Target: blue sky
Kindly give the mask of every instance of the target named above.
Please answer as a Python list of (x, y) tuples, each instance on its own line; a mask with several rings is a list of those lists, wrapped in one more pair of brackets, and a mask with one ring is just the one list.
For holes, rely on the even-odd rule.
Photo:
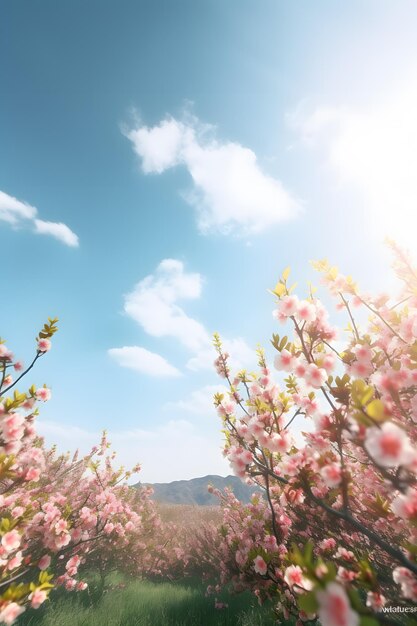
[(251, 351), (259, 342), (266, 345), (274, 327), (269, 289), (288, 264), (301, 285), (313, 277), (307, 261), (326, 256), (371, 289), (385, 288), (388, 280), (388, 257), (382, 243), (386, 233), (411, 246), (415, 226), (417, 147), (417, 44), (415, 40), (417, 9), (413, 2), (203, 1), (72, 0), (68, 2), (15, 0), (3, 3), (0, 25), (0, 233), (4, 261), (1, 335), (24, 361), (30, 360), (32, 340), (47, 315), (60, 317), (60, 329), (51, 352), (33, 375), (34, 382), (50, 384), (54, 397), (42, 411), (38, 426), (49, 442), (58, 441), (61, 448), (88, 447), (106, 427), (123, 462), (143, 461), (143, 480), (168, 480), (229, 471), (220, 454), (219, 423), (208, 399), (218, 381), (210, 366), (209, 338), (216, 329), (226, 338), (240, 365), (251, 365)]

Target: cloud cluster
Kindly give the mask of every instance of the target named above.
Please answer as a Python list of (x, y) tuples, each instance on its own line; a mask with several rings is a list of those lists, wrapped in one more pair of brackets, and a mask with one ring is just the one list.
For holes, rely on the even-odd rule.
[(207, 126), (203, 126), (194, 118), (183, 121), (170, 117), (161, 121), (159, 125), (153, 127), (139, 126), (130, 130), (126, 133), (141, 161), (142, 171), (146, 174), (160, 174), (170, 168), (181, 165), (187, 169), (193, 182), (191, 190), (185, 194), (185, 198), (196, 210), (199, 229), (202, 233), (212, 232), (244, 234), (256, 234), (295, 216), (299, 210), (298, 202), (279, 180), (265, 173), (261, 168), (253, 151), (235, 142), (217, 140)]
[(27, 225), (32, 226), (34, 232), (37, 234), (49, 235), (57, 239), (66, 245), (72, 247), (77, 247), (79, 243), (78, 237), (66, 224), (47, 221), (42, 220), (37, 217), (38, 213), (36, 208), (0, 190), (0, 221), (5, 221), (14, 227), (18, 227)]
[[(194, 371), (211, 368), (216, 355), (212, 345), (212, 337), (203, 324), (186, 313), (183, 307), (183, 301), (198, 299), (202, 294), (203, 277), (198, 273), (187, 272), (182, 262), (175, 259), (165, 259), (157, 267), (154, 273), (147, 276), (136, 284), (131, 292), (126, 295), (124, 301), (124, 311), (130, 317), (150, 336), (159, 338), (168, 337), (174, 338), (191, 353), (187, 363), (187, 368)], [(180, 372), (163, 357), (138, 346), (109, 349), (109, 353), (120, 365), (156, 376), (178, 376)], [(225, 347), (234, 357), (232, 366), (238, 368), (253, 362), (254, 353), (242, 338), (225, 339)]]
[(150, 335), (156, 337), (170, 336), (175, 338), (188, 348), (192, 350), (196, 350), (207, 341), (208, 337), (203, 325), (189, 316), (185, 312), (176, 302), (186, 300), (192, 300), (200, 297), (202, 288), (202, 278), (199, 273), (186, 273), (182, 262), (174, 259), (165, 259), (158, 266), (155, 273), (141, 280), (125, 298), (124, 311), (133, 319)]

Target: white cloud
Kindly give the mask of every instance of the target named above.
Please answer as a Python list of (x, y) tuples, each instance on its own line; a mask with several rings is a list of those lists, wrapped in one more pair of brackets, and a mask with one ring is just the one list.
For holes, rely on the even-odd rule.
[(130, 293), (125, 296), (124, 310), (131, 317), (149, 334), (156, 337), (173, 336), (191, 350), (197, 350), (210, 340), (207, 332), (202, 324), (187, 315), (176, 301), (195, 299), (200, 297), (202, 286), (202, 278), (199, 273), (186, 273), (182, 262), (172, 259), (165, 259), (158, 266), (155, 273), (146, 277), (138, 283)]
[[(179, 306), (178, 301), (199, 299), (202, 292), (203, 277), (198, 273), (186, 272), (183, 262), (175, 259), (165, 259), (157, 266), (156, 271), (138, 282), (132, 291), (125, 296), (124, 303), (124, 311), (142, 327), (146, 333), (154, 337), (173, 337), (189, 350), (192, 354), (187, 362), (187, 368), (194, 371), (205, 369), (213, 369), (213, 363), (216, 357), (216, 353), (212, 345), (212, 337), (203, 324), (190, 316)], [(223, 339), (224, 348), (231, 354), (230, 363), (233, 369), (241, 369), (255, 363), (255, 354), (242, 338)], [(141, 363), (142, 355), (133, 357), (134, 362)], [(135, 348), (124, 348), (123, 350), (132, 350)]]
[(173, 119), (163, 120), (160, 125), (149, 129), (145, 127), (141, 127), (128, 133), (128, 137), (132, 141), (135, 153), (142, 159), (142, 168), (145, 173), (161, 173), (167, 169), (176, 165), (180, 162), (180, 152), (185, 130), (184, 126)]
[(42, 220), (37, 218), (38, 212), (36, 208), (0, 190), (0, 221), (4, 221), (15, 227), (19, 227), (25, 225), (32, 226), (35, 233), (49, 235), (54, 237), (70, 247), (77, 247), (79, 244), (78, 237), (68, 226), (63, 223), (58, 223)]
[(33, 220), (37, 213), (36, 208), (9, 195), (2, 191), (0, 191), (0, 220), (5, 221), (12, 225), (18, 225), (23, 220)]
[(126, 346), (121, 348), (112, 348), (108, 350), (109, 355), (121, 366), (155, 377), (176, 377), (181, 375), (180, 371), (168, 362), (165, 358), (142, 347), (134, 346)]
[(341, 184), (360, 192), (364, 206), (364, 227), (381, 237), (388, 235), (407, 245), (415, 246), (415, 235), (417, 224), (417, 74), (413, 73), (408, 79), (386, 91), (385, 97), (372, 105), (358, 109), (343, 107), (320, 106), (308, 114), (301, 106), (290, 118), (290, 122), (305, 140), (315, 148), (324, 151), (326, 164), (336, 175)]
[(254, 234), (264, 231), (270, 227), (295, 216), (300, 208), (298, 202), (279, 180), (263, 172), (253, 151), (235, 142), (222, 142), (212, 137), (208, 137), (207, 126), (203, 126), (193, 117), (184, 122), (171, 118), (166, 118), (159, 125), (151, 128), (140, 126), (131, 130), (126, 133), (133, 145), (134, 150), (141, 160), (143, 173), (161, 173), (168, 169), (180, 164), (186, 167), (193, 181), (193, 187), (184, 197), (196, 210), (199, 229), (204, 233), (212, 231), (223, 233)]
[(227, 391), (226, 387), (219, 385), (207, 385), (205, 387), (192, 391), (186, 400), (182, 400), (169, 402), (163, 407), (167, 410), (172, 411), (188, 412), (193, 415), (215, 416), (216, 412), (213, 403), (213, 397), (215, 393), (225, 392)]
[[(228, 475), (230, 471), (227, 461), (223, 458), (221, 452), (222, 438), (218, 426), (214, 421), (212, 432), (201, 434), (199, 430), (187, 420), (174, 420), (151, 429), (137, 429), (109, 432), (108, 437), (117, 453), (115, 464), (118, 462), (128, 468), (139, 462), (143, 468), (138, 477), (141, 482), (168, 482), (213, 474)], [(81, 453), (86, 453), (100, 441), (100, 433), (88, 431), (79, 427), (47, 421), (38, 420), (38, 432), (45, 438), (48, 445), (56, 444), (60, 452), (80, 450)]]
[(36, 219), (34, 220), (35, 228), (35, 232), (38, 234), (45, 234), (54, 237), (63, 243), (71, 247), (78, 247), (79, 243), (78, 237), (65, 223), (58, 223)]

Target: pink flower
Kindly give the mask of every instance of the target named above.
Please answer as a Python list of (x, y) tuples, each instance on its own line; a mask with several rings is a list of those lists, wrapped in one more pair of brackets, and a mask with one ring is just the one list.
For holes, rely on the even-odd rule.
[(14, 602), (11, 602), (2, 609), (0, 613), (0, 622), (2, 622), (9, 626), (14, 623), (17, 618), (25, 611), (25, 608), (21, 606)]
[(86, 587), (88, 586), (86, 582), (81, 581), (77, 583), (76, 588), (77, 591), (83, 591), (88, 588)]
[[(80, 556), (76, 555), (69, 559), (69, 560), (66, 565), (66, 569), (69, 573), (70, 570), (75, 570), (75, 572), (73, 573), (76, 573), (81, 561)], [(75, 574), (70, 574), (70, 575), (74, 575)]]
[(7, 570), (11, 571), (18, 568), (21, 564), (23, 559), (21, 550), (15, 554), (15, 556), (10, 559), (7, 565)]
[(303, 572), (300, 566), (296, 565), (292, 565), (287, 567), (284, 574), (284, 579), (290, 588), (292, 589), (295, 587), (294, 591), (299, 592), (306, 590), (310, 590), (312, 587), (312, 582), (304, 576)]
[(327, 379), (327, 373), (325, 369), (317, 367), (314, 363), (310, 363), (307, 368), (305, 378), (306, 382), (312, 386), (312, 387), (317, 388), (321, 387)]
[(35, 609), (38, 609), (41, 605), (47, 599), (47, 595), (46, 591), (38, 589), (37, 589), (29, 595), (29, 599), (31, 603), (31, 607)]
[(49, 339), (45, 338), (41, 338), (38, 342), (38, 350), (41, 352), (46, 352), (50, 350), (51, 348), (51, 343)]
[(359, 626), (359, 617), (357, 613), (353, 611), (350, 605), (349, 599), (343, 587), (339, 584), (335, 582), (331, 582), (327, 586), (325, 590), (321, 590), (317, 592), (317, 598), (319, 605), (318, 615), (322, 626)]
[(265, 561), (262, 556), (258, 555), (254, 560), (254, 568), (255, 572), (261, 575), (265, 575), (267, 571), (267, 565)]
[(289, 317), (295, 314), (297, 311), (299, 303), (297, 296), (293, 295), (288, 295), (290, 296), (285, 296), (280, 300), (277, 311), (285, 317)]
[(292, 370), (295, 364), (295, 358), (287, 349), (283, 349), (275, 358), (274, 363), (276, 370), (283, 370), (288, 372)]
[(305, 322), (309, 323), (314, 321), (316, 318), (316, 314), (315, 310), (314, 305), (306, 300), (302, 300), (299, 304), (297, 308), (297, 312), (296, 316), (301, 322)]
[(404, 519), (417, 519), (417, 490), (409, 488), (405, 494), (400, 494), (392, 501), (391, 507), (392, 511), (398, 516)]
[(417, 602), (417, 579), (407, 568), (403, 567), (396, 567), (393, 572), (393, 578), (394, 582), (401, 585), (401, 591), (404, 598), (412, 600), (413, 602)]
[(114, 524), (110, 522), (107, 522), (103, 530), (104, 530), (104, 533), (108, 535), (112, 533), (114, 529)]
[(335, 367), (336, 360), (334, 355), (332, 354), (327, 354), (323, 359), (321, 365), (326, 371), (329, 375), (332, 372)]
[(17, 549), (20, 545), (21, 541), (21, 537), (19, 533), (15, 530), (11, 530), (3, 535), (1, 542), (1, 544), (6, 551), (11, 552)]
[(286, 453), (291, 447), (293, 442), (291, 437), (289, 433), (284, 431), (280, 434), (274, 433), (269, 439), (267, 443), (267, 447), (273, 452), (282, 453)]
[(4, 344), (0, 344), (0, 359), (5, 360), (10, 360), (12, 357), (12, 353)]
[(31, 467), (26, 474), (25, 479), (25, 480), (35, 482), (39, 481), (40, 475), (40, 470), (39, 468)]
[(63, 519), (60, 519), (54, 526), (55, 533), (58, 535), (64, 533), (68, 532), (68, 526), (67, 522)]
[(14, 440), (20, 440), (24, 433), (24, 425), (25, 421), (23, 416), (16, 413), (10, 413), (3, 421), (2, 425), (3, 437), (7, 443)]
[(386, 603), (386, 599), (383, 595), (376, 592), (369, 591), (367, 595), (367, 598), (366, 605), (376, 611), (379, 611)]
[(37, 389), (35, 393), (37, 399), (45, 402), (50, 400), (51, 396), (51, 390), (46, 387), (42, 387), (42, 388)]
[(322, 541), (319, 545), (319, 547), (323, 550), (334, 550), (335, 546), (336, 546), (336, 542), (334, 538), (326, 538), (322, 540)]
[(385, 422), (380, 428), (376, 427), (367, 428), (364, 446), (376, 463), (384, 467), (392, 467), (400, 465), (406, 465), (414, 459), (413, 450), (409, 438), (403, 430), (391, 422)]
[(47, 569), (50, 565), (51, 561), (51, 557), (50, 556), (45, 554), (46, 555), (42, 556), (38, 563), (38, 568), (43, 571)]
[(320, 472), (324, 482), (328, 487), (332, 488), (337, 486), (341, 483), (342, 477), (341, 466), (337, 463), (332, 463), (321, 468)]

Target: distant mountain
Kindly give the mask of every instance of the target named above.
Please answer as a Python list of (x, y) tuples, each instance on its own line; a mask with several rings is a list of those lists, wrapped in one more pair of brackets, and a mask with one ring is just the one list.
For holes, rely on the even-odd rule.
[(248, 503), (252, 494), (260, 491), (257, 487), (245, 485), (239, 477), (231, 476), (224, 477), (216, 475), (208, 475), (208, 476), (186, 480), (175, 481), (168, 483), (157, 483), (149, 484), (154, 490), (153, 499), (158, 502), (174, 504), (215, 505), (219, 503), (217, 498), (207, 490), (208, 484), (223, 491), (227, 486), (232, 489), (235, 496), (243, 503)]

